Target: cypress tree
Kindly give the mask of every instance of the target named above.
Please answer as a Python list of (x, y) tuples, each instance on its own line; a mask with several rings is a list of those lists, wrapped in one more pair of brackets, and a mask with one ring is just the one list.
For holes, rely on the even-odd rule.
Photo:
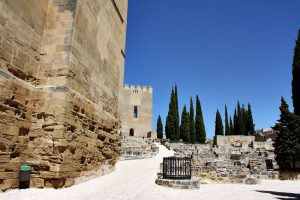
[(189, 123), (190, 135), (191, 143), (195, 143), (196, 142), (195, 127), (194, 116), (195, 118), (194, 113), (193, 101), (191, 97), (190, 99), (190, 119)]
[(233, 124), (231, 116), (230, 117), (230, 121), (229, 119), (230, 123), (230, 134), (228, 135), (234, 135), (234, 131), (233, 133), (234, 129)]
[(293, 75), (292, 84), (292, 96), (294, 109), (294, 113), (299, 116), (300, 116), (300, 28), (298, 31), (298, 38), (297, 38), (295, 47), (294, 51), (293, 62), (292, 67), (293, 65), (292, 72), (292, 77)]
[(241, 110), (242, 120), (244, 129), (243, 130), (243, 135), (247, 135), (248, 134), (247, 127), (248, 127), (247, 124), (247, 117), (248, 119), (247, 114), (248, 114), (246, 109), (245, 108), (244, 104), (243, 103)]
[(190, 142), (190, 137), (189, 122), (190, 118), (189, 120), (189, 115), (186, 109), (186, 106), (184, 106), (181, 117), (180, 135), (180, 139), (181, 139), (185, 142)]
[(280, 114), (280, 118), (273, 128), (274, 130), (278, 131), (278, 133), (274, 145), (275, 149), (274, 151), (276, 155), (276, 160), (281, 169), (290, 168), (295, 169), (295, 165), (298, 158), (299, 159), (300, 148), (299, 131), (299, 117), (293, 114), (289, 110), (288, 105), (284, 99), (285, 98), (281, 98)]
[(202, 143), (202, 144), (206, 142), (206, 133), (204, 123), (202, 112), (201, 105), (198, 95), (196, 97), (196, 108), (195, 125), (195, 130), (196, 138), (197, 142)]
[(234, 120), (233, 118), (234, 124), (234, 126), (233, 131), (234, 135), (239, 135), (240, 134), (239, 131), (240, 130), (239, 125), (237, 113), (236, 108), (234, 114)]
[(175, 133), (175, 140), (179, 140), (180, 136), (180, 131), (179, 116), (179, 112), (178, 99), (178, 95), (177, 86), (175, 83), (174, 99), (175, 97), (174, 104), (174, 108), (175, 106), (174, 113), (174, 121), (175, 125), (174, 123)]
[(237, 106), (237, 110), (238, 126), (238, 135), (244, 135), (244, 121), (241, 106), (240, 108), (240, 104), (238, 100)]
[(255, 132), (255, 126), (253, 120), (251, 107), (250, 103), (248, 103), (247, 118), (247, 131), (248, 135), (253, 135)]
[(163, 126), (160, 114), (158, 117), (157, 124), (157, 129), (156, 130), (157, 134), (157, 138), (162, 139), (163, 137)]
[(167, 114), (165, 125), (165, 132), (166, 138), (169, 138), (169, 122), (170, 124), (169, 120), (169, 116)]
[(173, 87), (172, 89), (170, 101), (169, 105), (169, 109), (168, 114), (166, 120), (166, 124), (165, 129), (167, 138), (174, 141), (178, 141), (180, 137), (179, 117), (178, 106), (178, 99), (177, 86), (175, 86), (175, 90)]
[(215, 135), (224, 135), (224, 128), (222, 123), (222, 119), (220, 114), (218, 110), (217, 109), (215, 124)]
[(225, 104), (225, 135), (230, 135), (230, 130), (228, 118), (227, 106)]
[(175, 106), (175, 95), (173, 87), (172, 89), (171, 95), (170, 99), (169, 108), (168, 114), (166, 120), (165, 133), (166, 131), (166, 137), (171, 140), (175, 140), (176, 138), (175, 120), (175, 114), (174, 116)]

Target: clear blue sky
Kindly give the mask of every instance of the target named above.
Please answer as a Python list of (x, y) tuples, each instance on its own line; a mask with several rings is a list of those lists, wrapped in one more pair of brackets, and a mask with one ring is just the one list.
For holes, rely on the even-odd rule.
[(129, 0), (125, 73), (125, 84), (153, 85), (153, 130), (155, 130), (157, 118), (160, 113), (165, 125), (165, 118), (168, 111), (168, 107), (172, 85), (178, 84), (180, 115), (184, 104), (188, 104), (191, 96), (195, 99), (196, 94), (200, 96), (206, 129), (208, 137), (212, 137), (214, 133), (215, 114), (217, 109), (220, 109), (224, 121), (224, 107), (227, 103), (229, 114), (233, 114), (238, 99), (243, 104), (251, 103), (256, 130), (274, 125), (279, 116), (280, 97), (284, 95), (292, 110), (291, 95), (291, 68), (294, 46), (300, 24), (300, 0), (160, 0)]

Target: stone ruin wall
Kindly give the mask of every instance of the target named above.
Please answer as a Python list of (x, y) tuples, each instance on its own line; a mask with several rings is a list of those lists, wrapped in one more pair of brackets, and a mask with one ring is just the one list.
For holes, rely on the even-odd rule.
[[(275, 158), (273, 143), (271, 139), (264, 142), (257, 142), (254, 140), (254, 136), (217, 136), (214, 141), (214, 145), (206, 144), (197, 144), (193, 145), (181, 144), (171, 144), (171, 149), (175, 150), (177, 156), (193, 156), (192, 165), (192, 174), (195, 176), (200, 177), (202, 182), (233, 183), (239, 183), (254, 184), (259, 183), (260, 179), (273, 179), (278, 178), (278, 167)], [(266, 160), (270, 160), (273, 165), (273, 169), (269, 170), (266, 164)]]
[(255, 136), (245, 136), (247, 137), (235, 135), (230, 135), (232, 136), (219, 136), (215, 137), (214, 141), (215, 145), (222, 147), (227, 146), (231, 146), (239, 143), (242, 147), (243, 148), (248, 148), (248, 146), (250, 143), (255, 141)]
[(83, 180), (88, 176), (99, 175), (107, 173), (113, 169), (121, 151), (120, 122), (118, 105), (119, 101), (119, 92), (122, 88), (124, 68), (127, 4), (127, 0), (88, 0), (13, 0), (5, 1), (1, 0), (0, 5), (0, 133), (0, 190), (18, 187), (19, 168), (21, 163), (26, 163), (33, 167), (31, 187), (67, 187)]

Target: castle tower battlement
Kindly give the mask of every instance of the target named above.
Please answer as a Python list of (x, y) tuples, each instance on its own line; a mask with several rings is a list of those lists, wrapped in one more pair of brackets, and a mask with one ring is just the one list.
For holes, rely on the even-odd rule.
[(132, 91), (136, 90), (146, 92), (152, 93), (153, 91), (153, 90), (152, 86), (148, 86), (132, 85), (124, 84), (124, 85), (123, 89), (126, 90), (132, 90)]
[(152, 130), (152, 98), (153, 88), (150, 86), (131, 85), (125, 84), (123, 88), (122, 100), (120, 108), (121, 110), (121, 118), (122, 128), (121, 130), (124, 135), (131, 135), (143, 137), (150, 136), (148, 135)]

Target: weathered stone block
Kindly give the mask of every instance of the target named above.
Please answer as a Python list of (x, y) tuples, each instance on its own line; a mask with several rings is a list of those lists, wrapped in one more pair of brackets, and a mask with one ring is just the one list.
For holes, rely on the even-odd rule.
[(8, 163), (9, 162), (11, 153), (0, 153), (0, 163)]
[(40, 178), (31, 178), (30, 183), (30, 187), (41, 188), (45, 187), (44, 186), (44, 179)]
[(19, 127), (15, 126), (7, 126), (4, 128), (5, 127), (1, 127), (0, 132), (1, 134), (6, 135), (18, 136), (19, 132)]
[(65, 182), (65, 187), (69, 187), (73, 185), (74, 185), (75, 182), (73, 178), (67, 178)]
[(19, 178), (19, 172), (0, 172), (0, 179), (15, 179)]
[(10, 178), (3, 180), (3, 182), (4, 183), (0, 184), (0, 190), (4, 191), (8, 189), (17, 188), (19, 187), (19, 179), (8, 179)]

